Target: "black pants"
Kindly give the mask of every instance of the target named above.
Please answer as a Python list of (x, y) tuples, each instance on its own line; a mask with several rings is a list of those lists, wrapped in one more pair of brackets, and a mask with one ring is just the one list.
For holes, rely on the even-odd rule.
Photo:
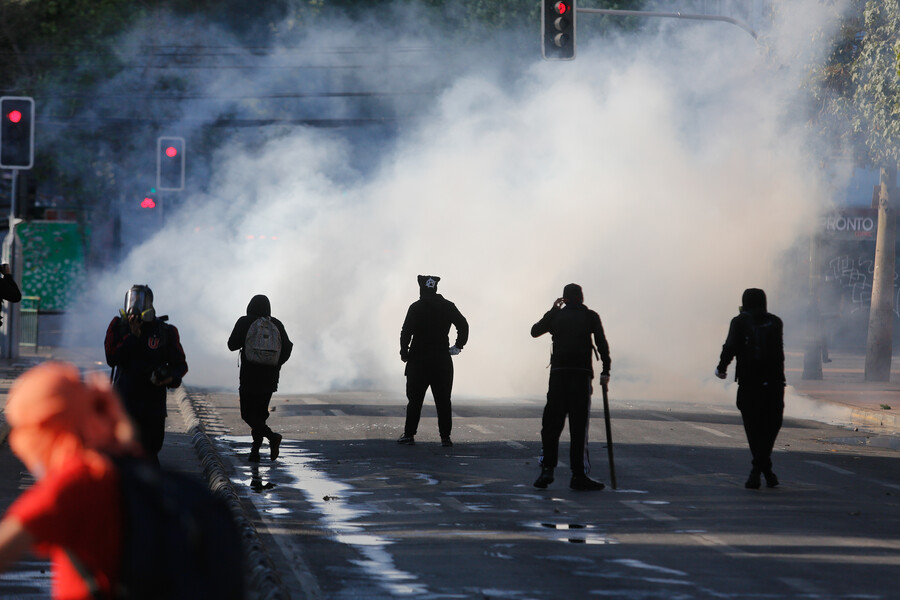
[(247, 391), (242, 388), (239, 391), (240, 408), (242, 420), (250, 426), (254, 443), (261, 444), (264, 438), (271, 437), (273, 432), (267, 424), (267, 420), (269, 416), (269, 406), (273, 392), (265, 392)]
[(452, 417), (451, 396), (454, 370), (452, 360), (449, 354), (424, 361), (411, 361), (407, 365), (406, 371), (407, 379), (406, 392), (408, 401), (404, 434), (411, 436), (416, 435), (426, 392), (430, 386), (433, 395), (437, 413), (439, 433), (441, 437), (449, 437), (452, 429)]
[(559, 441), (568, 415), (570, 439), (570, 464), (573, 475), (583, 475), (585, 471), (584, 453), (592, 390), (592, 377), (589, 372), (557, 370), (551, 371), (546, 405), (543, 413), (541, 435), (543, 447), (543, 466), (553, 468), (557, 467)]
[(126, 411), (131, 419), (136, 431), (137, 436), (147, 459), (154, 464), (159, 464), (158, 455), (164, 442), (166, 413), (165, 396), (162, 401), (156, 398), (140, 397), (136, 399), (130, 398), (123, 401)]
[(772, 467), (771, 454), (778, 434), (783, 422), (784, 400), (784, 386), (780, 384), (772, 385), (739, 385), (737, 395), (737, 406), (741, 413), (744, 427), (752, 455), (752, 466), (754, 470), (763, 472), (770, 471)]

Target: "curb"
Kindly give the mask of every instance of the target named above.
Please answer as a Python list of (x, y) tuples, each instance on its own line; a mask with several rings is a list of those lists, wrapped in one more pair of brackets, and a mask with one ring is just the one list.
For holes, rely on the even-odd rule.
[(283, 583), (277, 575), (271, 560), (265, 551), (257, 530), (245, 514), (238, 495), (212, 442), (206, 433), (190, 396), (182, 386), (175, 390), (175, 398), (178, 403), (195, 451), (203, 468), (203, 474), (212, 492), (224, 500), (231, 510), (240, 531), (244, 546), (245, 572), (248, 588), (253, 592), (253, 597), (269, 600), (289, 599), (290, 595)]
[(852, 408), (851, 414), (852, 424), (870, 427), (879, 427), (885, 429), (885, 433), (895, 434), (900, 432), (900, 414), (893, 413), (888, 411), (882, 411), (858, 408)]

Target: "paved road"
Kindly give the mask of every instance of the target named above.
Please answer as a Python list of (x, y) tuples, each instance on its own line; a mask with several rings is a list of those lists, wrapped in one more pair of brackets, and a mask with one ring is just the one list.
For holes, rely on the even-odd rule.
[[(541, 398), (509, 404), (477, 400), (455, 402), (454, 448), (439, 446), (433, 409), (427, 405), (416, 447), (401, 447), (394, 441), (401, 431), (405, 402), (397, 396), (361, 393), (275, 396), (271, 424), (286, 435), (281, 460), (253, 466), (245, 461), (250, 439), (239, 418), (234, 394), (193, 394), (212, 409), (220, 452), (291, 596), (298, 598), (740, 598), (896, 598), (896, 576), (900, 562), (900, 477), (897, 437), (873, 435), (809, 421), (788, 420), (778, 441), (775, 460), (782, 487), (752, 491), (742, 488), (750, 463), (738, 412), (730, 406), (635, 404), (613, 407), (618, 491), (578, 492), (567, 489), (566, 469), (558, 469), (556, 482), (546, 492), (534, 489)], [(595, 410), (594, 475), (609, 484), (601, 414)]]

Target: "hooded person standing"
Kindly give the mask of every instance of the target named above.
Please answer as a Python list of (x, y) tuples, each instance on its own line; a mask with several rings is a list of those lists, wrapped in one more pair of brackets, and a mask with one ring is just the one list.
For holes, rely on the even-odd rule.
[(260, 462), (259, 452), (264, 438), (269, 440), (271, 461), (279, 456), (282, 435), (274, 432), (267, 424), (271, 397), (278, 387), (281, 366), (290, 358), (293, 346), (281, 321), (271, 316), (271, 304), (266, 295), (255, 295), (248, 304), (246, 314), (238, 319), (228, 340), (228, 348), (232, 351), (241, 350), (240, 359), (239, 390), (241, 417), (251, 427), (252, 443), (249, 462)]
[[(406, 393), (408, 401), (404, 432), (397, 442), (404, 445), (414, 445), (424, 399), (428, 388), (432, 390), (438, 418), (438, 425), (442, 446), (452, 447), (451, 435), (452, 423), (451, 397), (454, 369), (451, 356), (459, 354), (468, 340), (469, 330), (468, 322), (453, 303), (436, 292), (440, 277), (424, 275), (417, 276), (421, 298), (410, 306), (401, 329), (400, 342), (400, 358), (406, 364), (405, 373), (407, 378)], [(452, 324), (456, 329), (456, 340), (453, 346), (449, 346), (449, 332)]]
[(531, 328), (531, 337), (538, 337), (546, 333), (552, 334), (552, 349), (547, 400), (543, 413), (541, 435), (544, 455), (540, 475), (534, 483), (534, 487), (545, 488), (554, 481), (554, 470), (557, 465), (559, 440), (567, 417), (569, 421), (570, 442), (570, 465), (572, 473), (570, 488), (578, 490), (602, 490), (605, 485), (592, 479), (585, 472), (585, 449), (592, 390), (593, 370), (593, 355), (595, 346), (603, 367), (600, 378), (601, 385), (608, 383), (611, 364), (609, 349), (599, 315), (584, 305), (582, 288), (573, 282), (564, 287), (563, 296), (557, 299), (550, 310)]
[(124, 308), (120, 310), (120, 316), (114, 317), (108, 327), (104, 343), (107, 362), (113, 369), (113, 385), (137, 429), (139, 439), (149, 460), (158, 465), (158, 454), (163, 444), (165, 429), (167, 388), (176, 388), (180, 386), (188, 368), (177, 328), (167, 322), (168, 316), (157, 317), (153, 302), (153, 292), (147, 285), (133, 285), (126, 295)]
[(776, 487), (779, 482), (772, 469), (771, 454), (783, 421), (785, 382), (783, 336), (783, 324), (780, 318), (768, 312), (765, 292), (757, 287), (744, 290), (739, 315), (732, 319), (715, 373), (718, 378), (726, 379), (727, 369), (732, 359), (737, 358), (735, 378), (738, 384), (737, 405), (741, 415), (752, 456), (752, 469), (744, 487), (757, 490), (761, 485), (761, 473), (764, 477), (768, 488)]

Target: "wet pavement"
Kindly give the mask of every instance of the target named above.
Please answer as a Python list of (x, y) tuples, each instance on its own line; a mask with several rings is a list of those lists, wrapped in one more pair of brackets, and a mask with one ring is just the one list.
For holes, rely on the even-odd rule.
[[(302, 528), (312, 526), (293, 513), (297, 505), (279, 504), (280, 495), (266, 493), (280, 486), (301, 489), (318, 527), (323, 523), (339, 543), (357, 556), (354, 563), (381, 585), (386, 596), (417, 596), (426, 593), (425, 584), (386, 549), (400, 533), (380, 534), (357, 524), (399, 509), (388, 502), (366, 505), (353, 485), (323, 475), (316, 467), (322, 455), (310, 448), (297, 446), (286, 437), (279, 466), (265, 460), (257, 466), (232, 458), (245, 455), (250, 441), (235, 424), (240, 424), (236, 402), (226, 406), (212, 401), (203, 390), (188, 390), (188, 395), (170, 394), (166, 441), (161, 457), (163, 466), (205, 478), (214, 488), (228, 487), (245, 522), (249, 551), (247, 580), (251, 598), (295, 598), (284, 585), (279, 571), (291, 570), (290, 579), (303, 582), (304, 597), (328, 597), (304, 561), (290, 559), (298, 552), (272, 530), (256, 532), (266, 518), (290, 520)], [(787, 377), (793, 393), (812, 402), (823, 414), (837, 407), (847, 415), (849, 430), (822, 443), (896, 450), (900, 445), (900, 383), (873, 383), (863, 381), (864, 356), (834, 353), (830, 363), (823, 365), (823, 380), (802, 379), (803, 353), (787, 353)], [(552, 518), (517, 523), (522, 535), (537, 535), (573, 545), (608, 545), (618, 543), (590, 519), (571, 520)], [(43, 353), (0, 361), (0, 407), (14, 378), (31, 366), (49, 358), (73, 361), (84, 370), (106, 369), (95, 350), (45, 349)], [(49, 574), (47, 561), (27, 559), (0, 578), (0, 597), (49, 597)], [(6, 508), (33, 480), (4, 444), (0, 451), (0, 505)], [(444, 491), (439, 504), (468, 514), (496, 510), (496, 493), (479, 498), (476, 483), (462, 481), (456, 491)], [(664, 514), (652, 499), (621, 500), (623, 504), (642, 514), (657, 518)], [(510, 506), (536, 501), (534, 492), (527, 486), (503, 496)], [(340, 408), (329, 409), (351, 441), (361, 433), (353, 429), (353, 415), (341, 415)], [(443, 483), (426, 469), (411, 476), (419, 486), (437, 488)], [(509, 552), (501, 541), (494, 542), (489, 553), (494, 558), (507, 561)], [(616, 568), (652, 570), (656, 568), (621, 559)], [(437, 509), (424, 499), (407, 511), (426, 512)], [(510, 440), (507, 449), (530, 456), (531, 449)], [(348, 475), (350, 481), (365, 477), (365, 463)], [(369, 431), (366, 435), (391, 439), (392, 431)], [(286, 417), (299, 407), (283, 403), (280, 416)], [(452, 455), (456, 461), (467, 461), (466, 453), (458, 449)], [(4, 442), (8, 428), (0, 418), (0, 442)], [(224, 450), (233, 457), (219, 462), (214, 455)], [(204, 443), (197, 431), (198, 422), (209, 435)], [(900, 362), (892, 380), (900, 382)], [(265, 550), (270, 544), (279, 544), (278, 549)], [(360, 404), (362, 411), (378, 411)], [(867, 431), (884, 435), (864, 435)]]

